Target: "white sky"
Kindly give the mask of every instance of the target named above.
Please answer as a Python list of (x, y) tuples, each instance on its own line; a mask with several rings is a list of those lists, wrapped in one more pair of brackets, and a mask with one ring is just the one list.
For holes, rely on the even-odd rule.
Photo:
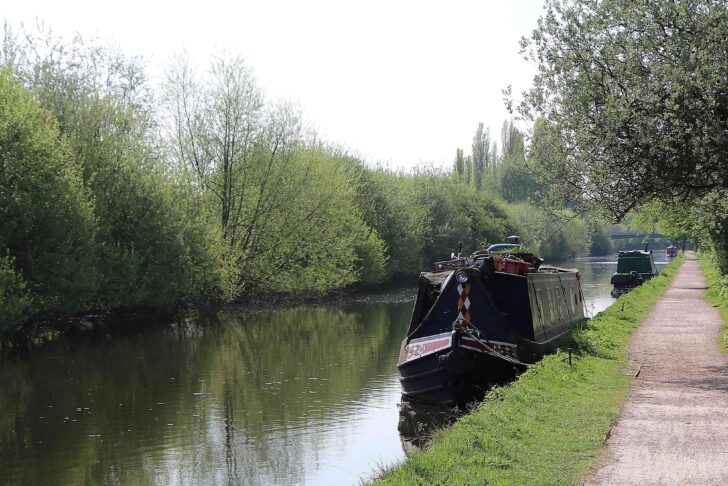
[(530, 86), (535, 69), (518, 54), (520, 36), (529, 35), (542, 11), (542, 0), (418, 1), (270, 0), (226, 2), (222, 0), (190, 1), (127, 0), (113, 3), (96, 0), (7, 0), (0, 8), (0, 15), (16, 30), (22, 22), (32, 27), (39, 18), (57, 34), (69, 35), (75, 32), (119, 45), (128, 55), (141, 55), (147, 60), (150, 74), (160, 75), (173, 54), (185, 48), (199, 66), (206, 67), (211, 54), (225, 53), (244, 56), (269, 98), (295, 101), (302, 109), (306, 121), (318, 129), (320, 137), (342, 145), (372, 163), (383, 163), (394, 168), (420, 165), (451, 166), (457, 146), (469, 152), (472, 138), (479, 121), (490, 127), (492, 136), (499, 140), (501, 123), (509, 116), (503, 104), (501, 90), (512, 84), (516, 94)]

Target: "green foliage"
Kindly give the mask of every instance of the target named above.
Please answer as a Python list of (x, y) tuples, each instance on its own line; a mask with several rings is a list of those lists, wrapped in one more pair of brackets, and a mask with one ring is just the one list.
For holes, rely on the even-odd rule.
[(704, 218), (696, 206), (676, 203), (670, 205), (660, 201), (652, 201), (641, 206), (633, 213), (634, 217), (628, 225), (632, 228), (650, 233), (656, 231), (660, 233), (673, 242), (684, 242), (702, 240), (707, 241), (707, 235), (704, 230)]
[(673, 202), (669, 204), (657, 200), (643, 205), (634, 213), (634, 217), (630, 223), (631, 227), (646, 231), (658, 231), (675, 243), (682, 243), (691, 242), (700, 247), (708, 249), (713, 253), (715, 261), (722, 273), (728, 273), (728, 203), (725, 196), (727, 191), (717, 190), (701, 198), (687, 203)]
[(378, 208), (379, 220), (368, 223), (380, 235), (386, 246), (388, 258), (386, 268), (386, 275), (390, 278), (410, 278), (423, 268), (424, 263), (422, 254), (425, 243), (426, 236), (430, 229), (428, 225), (428, 211), (426, 207), (417, 205), (416, 200), (418, 195), (420, 176), (399, 174), (395, 174), (381, 170), (371, 171), (364, 169), (373, 180), (373, 186), (382, 204)]
[[(214, 59), (209, 76), (200, 81), (185, 61), (172, 68), (164, 102), (176, 129), (163, 141), (156, 119), (155, 107), (140, 64), (111, 50), (86, 45), (79, 39), (68, 45), (56, 39), (28, 36), (21, 42), (6, 34), (2, 60), (57, 119), (60, 132), (50, 138), (67, 140), (64, 152), (74, 163), (78, 198), (86, 209), (90, 227), (76, 233), (88, 237), (87, 247), (74, 244), (88, 259), (86, 266), (75, 263), (69, 267), (89, 273), (85, 279), (67, 279), (89, 287), (73, 294), (80, 302), (57, 311), (71, 313), (139, 307), (168, 307), (184, 301), (229, 300), (244, 292), (321, 292), (359, 282), (370, 284), (389, 278), (413, 275), (436, 259), (445, 258), (461, 241), (471, 250), (481, 241), (499, 241), (516, 229), (496, 200), (435, 173), (397, 174), (364, 168), (356, 159), (305, 141), (299, 115), (287, 105), (272, 106), (263, 98), (251, 70), (238, 59)], [(36, 308), (27, 312), (32, 318), (53, 309), (26, 275), (35, 258), (25, 258), (11, 247), (12, 267), (5, 273), (18, 290), (24, 282)], [(66, 304), (73, 302), (62, 287), (40, 277), (41, 284), (56, 290)], [(490, 154), (485, 131), (478, 139), (483, 165)], [(62, 227), (70, 218), (61, 218), (57, 223)], [(13, 271), (25, 280), (12, 280)]]
[[(13, 144), (23, 137), (37, 139), (31, 152), (9, 147), (7, 153), (20, 159), (3, 172), (16, 194), (14, 201), (44, 208), (42, 215), (25, 210), (3, 205), (7, 224), (2, 230), (2, 246), (9, 248), (16, 270), (23, 276), (34, 306), (27, 314), (35, 319), (49, 313), (68, 314), (143, 306), (168, 307), (183, 301), (228, 300), (236, 294), (236, 275), (223, 256), (222, 236), (206, 222), (206, 215), (199, 196), (164, 160), (158, 139), (151, 98), (141, 65), (109, 49), (85, 45), (79, 37), (69, 45), (55, 38), (26, 35), (21, 43), (6, 31), (1, 59), (50, 113), (36, 109), (35, 125), (13, 124), (14, 130), (23, 128), (23, 135), (5, 130)], [(41, 183), (14, 177), (12, 171), (22, 171), (25, 176), (42, 176)], [(54, 251), (47, 251), (42, 244), (28, 244), (53, 239)], [(23, 91), (19, 84), (12, 89), (3, 89), (3, 94), (14, 95)], [(28, 194), (22, 202), (17, 194), (23, 191)], [(23, 102), (35, 103), (27, 93)], [(8, 231), (13, 237), (6, 243)]]
[(503, 124), (501, 132), (501, 138), (503, 158), (507, 158), (524, 159), (525, 155), (524, 135), (515, 127), (513, 120), (506, 120)]
[(471, 183), (476, 189), (483, 190), (483, 183), (485, 175), (490, 172), (495, 163), (491, 156), (490, 147), (491, 143), (489, 129), (484, 127), (484, 123), (479, 123), (472, 144)]
[(510, 156), (503, 159), (498, 168), (497, 176), (498, 191), (502, 198), (508, 202), (516, 202), (527, 201), (534, 203), (539, 200), (542, 193), (545, 192), (545, 188), (524, 159), (516, 156)]
[[(597, 244), (593, 251), (607, 253), (612, 250), (607, 236), (591, 228), (596, 224), (568, 210), (548, 211), (553, 207), (565, 207), (562, 199), (558, 206), (552, 202), (563, 196), (557, 192), (552, 191), (552, 181), (542, 161), (550, 142), (549, 127), (545, 120), (538, 120), (534, 126), (532, 143), (527, 154), (524, 145), (524, 137), (511, 120), (504, 122), (501, 133), (503, 154), (498, 163), (494, 148), (489, 154), (487, 169), (479, 180), (478, 189), (488, 194), (490, 200), (502, 198), (507, 204), (498, 204), (507, 210), (507, 218), (525, 240), (532, 242), (547, 259), (563, 259), (578, 255), (590, 254), (593, 233)], [(472, 177), (468, 177), (468, 159), (463, 156), (462, 150), (458, 149), (452, 180), (472, 187)], [(473, 154), (481, 153), (485, 144), (473, 144)], [(485, 133), (480, 125), (474, 140), (479, 140)], [(486, 240), (492, 242), (502, 241), (502, 235), (500, 239), (488, 236)], [(495, 209), (487, 205), (489, 212)]]
[(307, 149), (294, 152), (287, 166), (285, 186), (275, 186), (286, 199), (280, 201), (280, 210), (267, 214), (265, 223), (258, 226), (253, 234), (253, 251), (245, 255), (244, 266), (241, 270), (246, 284), (252, 289), (263, 289), (281, 292), (320, 292), (344, 286), (363, 280), (367, 283), (378, 283), (384, 276), (386, 260), (384, 243), (376, 232), (364, 223), (361, 212), (354, 202), (356, 194), (346, 170), (346, 161), (317, 149)]
[(0, 334), (4, 333), (6, 330), (18, 327), (26, 320), (32, 301), (26, 290), (26, 284), (22, 277), (15, 272), (13, 264), (13, 258), (8, 255), (4, 255), (0, 260)]
[(502, 242), (507, 235), (518, 232), (518, 226), (511, 221), (502, 206), (488, 194), (470, 187), (458, 184), (432, 173), (422, 173), (407, 180), (415, 187), (407, 193), (412, 198), (409, 202), (409, 206), (418, 208), (421, 212), (418, 216), (424, 219), (422, 227), (427, 231), (421, 236), (420, 257), (423, 265), (427, 266), (434, 262), (448, 257), (451, 252), (456, 252), (462, 242), (464, 252), (470, 252), (481, 248), (487, 242), (495, 241)]
[(714, 252), (717, 266), (723, 275), (728, 274), (728, 201), (726, 197), (728, 190), (719, 190), (707, 195), (695, 204), (692, 214), (697, 222), (697, 231), (693, 232), (695, 241)]
[(570, 210), (564, 210), (555, 214), (551, 214), (527, 202), (512, 203), (506, 208), (512, 218), (522, 223), (524, 228), (524, 240), (546, 259), (561, 259), (581, 255), (588, 255), (591, 241), (587, 224)]
[(466, 168), (465, 159), (463, 149), (459, 148), (456, 151), (456, 157), (454, 163), (454, 170), (453, 174), (456, 180), (464, 183), (466, 180), (465, 172)]
[(275, 291), (280, 292), (321, 292), (358, 282), (373, 283), (381, 281), (385, 276), (386, 248), (377, 231), (366, 223), (376, 224), (381, 217), (375, 208), (384, 204), (372, 179), (347, 158), (315, 147), (306, 147), (302, 139), (300, 116), (288, 105), (271, 106), (266, 102), (252, 72), (241, 59), (214, 59), (208, 77), (200, 80), (186, 59), (181, 58), (170, 71), (165, 96), (167, 109), (175, 127), (171, 142), (174, 156), (205, 194), (209, 211), (229, 245), (228, 256), (238, 267), (240, 288), (245, 292)]
[[(6, 27), (0, 64), (8, 70), (3, 80), (0, 144), (4, 158), (0, 167), (0, 248), (3, 252), (1, 313), (14, 327), (29, 319), (141, 307), (166, 308), (185, 302), (228, 301), (245, 294), (267, 292), (319, 293), (357, 283), (374, 284), (391, 278), (410, 277), (464, 245), (465, 252), (502, 240), (509, 234), (526, 234), (554, 222), (544, 217), (535, 224), (530, 213), (509, 209), (497, 194), (498, 187), (509, 187), (507, 200), (537, 199), (538, 187), (523, 168), (524, 138), (511, 122), (505, 124), (502, 133), (506, 159), (502, 172), (496, 172), (498, 156), (488, 130), (480, 123), (475, 133), (470, 157), (458, 150), (454, 175), (424, 170), (405, 174), (367, 168), (353, 157), (309, 139), (298, 111), (289, 105), (266, 101), (251, 69), (240, 58), (213, 58), (208, 74), (199, 76), (184, 57), (171, 67), (160, 104), (153, 96), (141, 61), (111, 49), (86, 43), (80, 36), (68, 43), (45, 33), (16, 35)], [(575, 253), (573, 241), (586, 240), (562, 230), (558, 241), (539, 235), (539, 243), (551, 257)]]
[(525, 94), (521, 110), (525, 116), (545, 118), (552, 129), (552, 150), (545, 159), (550, 172), (573, 199), (600, 208), (618, 220), (638, 204), (654, 199), (685, 201), (728, 186), (728, 139), (725, 134), (728, 109), (728, 80), (724, 71), (728, 60), (725, 45), (725, 33), (728, 29), (728, 8), (725, 3), (706, 0), (675, 2), (664, 0), (649, 2), (581, 0), (549, 0), (536, 31), (521, 43), (539, 65), (533, 88)]
[[(16, 297), (6, 302), (6, 311), (17, 317), (18, 311), (32, 302), (24, 297), (18, 297), (24, 291), (33, 302), (31, 312), (49, 314), (76, 312), (89, 305), (96, 290), (98, 277), (94, 267), (95, 258), (94, 243), (96, 228), (92, 202), (83, 186), (79, 168), (71, 156), (67, 146), (60, 138), (55, 122), (6, 70), (0, 73), (0, 206), (0, 250), (3, 255), (3, 273), (7, 292)], [(17, 321), (3, 322), (4, 327), (22, 324)]]
[(612, 426), (626, 397), (631, 377), (625, 370), (628, 366), (624, 347), (632, 333), (646, 318), (682, 263), (680, 258), (666, 267), (661, 275), (639, 288), (623, 296), (607, 310), (573, 331), (571, 345), (576, 354), (570, 367), (563, 352), (548, 356), (532, 366), (510, 386), (493, 389), (476, 411), (460, 420), (448, 430), (437, 435), (429, 448), (410, 454), (404, 464), (386, 473), (376, 484), (533, 484), (548, 485), (581, 484), (584, 477), (599, 458), (608, 432)]
[(589, 255), (598, 256), (608, 255), (614, 251), (614, 246), (609, 236), (607, 229), (603, 226), (592, 227), (591, 234), (591, 240), (590, 244)]
[(699, 255), (699, 261), (700, 267), (704, 274), (707, 282), (708, 288), (704, 294), (704, 298), (720, 311), (723, 322), (723, 331), (721, 337), (721, 348), (724, 353), (728, 353), (728, 277), (725, 273), (721, 274), (718, 263), (717, 255), (713, 252), (701, 252)]

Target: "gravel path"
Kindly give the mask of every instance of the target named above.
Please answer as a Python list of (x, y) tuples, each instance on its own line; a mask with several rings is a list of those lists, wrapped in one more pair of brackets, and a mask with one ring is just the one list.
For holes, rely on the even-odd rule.
[(688, 257), (644, 325), (633, 336), (629, 349), (630, 361), (642, 367), (630, 390), (628, 399), (609, 438), (603, 466), (584, 483), (590, 485), (728, 485), (728, 360), (720, 351), (717, 340), (722, 324), (718, 311), (701, 298), (707, 285), (693, 254), (688, 253)]

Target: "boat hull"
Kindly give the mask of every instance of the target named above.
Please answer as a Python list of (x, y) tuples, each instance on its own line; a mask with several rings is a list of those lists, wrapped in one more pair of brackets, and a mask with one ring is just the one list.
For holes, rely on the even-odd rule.
[(493, 385), (510, 382), (522, 369), (557, 348), (574, 324), (585, 320), (578, 271), (549, 267), (545, 270), (511, 273), (497, 270), (494, 261), (486, 259), (466, 267), (421, 274), (417, 299), (407, 335), (403, 342), (398, 363), (403, 399), (447, 407), (462, 407), (475, 400), (480, 400)]
[[(482, 344), (472, 338), (453, 333), (451, 344), (432, 353), (402, 362), (399, 366), (402, 395), (404, 399), (438, 405), (442, 407), (462, 407), (473, 401), (482, 400), (483, 396), (493, 385), (505, 383), (512, 380), (523, 367), (517, 364), (515, 345), (509, 345), (486, 342)], [(485, 347), (498, 350), (515, 361), (508, 361), (488, 353)], [(407, 341), (402, 346), (403, 353), (407, 352)], [(507, 351), (506, 347), (512, 347), (513, 351)]]
[(658, 274), (651, 251), (635, 250), (627, 250), (625, 251), (620, 251), (618, 255), (617, 272), (611, 276), (610, 282), (613, 286), (611, 293), (612, 297), (616, 298), (640, 286), (645, 282)]

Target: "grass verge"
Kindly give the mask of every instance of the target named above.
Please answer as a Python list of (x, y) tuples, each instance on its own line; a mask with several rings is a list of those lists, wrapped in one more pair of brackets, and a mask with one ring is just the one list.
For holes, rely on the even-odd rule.
[(577, 356), (570, 368), (564, 353), (550, 355), (531, 367), (510, 385), (492, 390), (476, 411), (460, 420), (448, 430), (439, 431), (430, 447), (413, 453), (406, 462), (383, 475), (375, 484), (398, 485), (429, 484), (526, 485), (557, 485), (580, 484), (598, 456), (626, 398), (628, 389), (636, 370), (629, 370), (625, 349), (625, 344), (635, 329), (644, 321), (684, 260), (681, 256), (663, 269), (662, 274), (635, 290), (622, 296), (608, 309), (572, 331), (569, 345)]
[(708, 288), (704, 294), (704, 298), (715, 307), (719, 310), (723, 323), (723, 330), (720, 343), (721, 349), (724, 353), (728, 354), (728, 275), (721, 275), (712, 253), (699, 253), (699, 264), (706, 278)]

